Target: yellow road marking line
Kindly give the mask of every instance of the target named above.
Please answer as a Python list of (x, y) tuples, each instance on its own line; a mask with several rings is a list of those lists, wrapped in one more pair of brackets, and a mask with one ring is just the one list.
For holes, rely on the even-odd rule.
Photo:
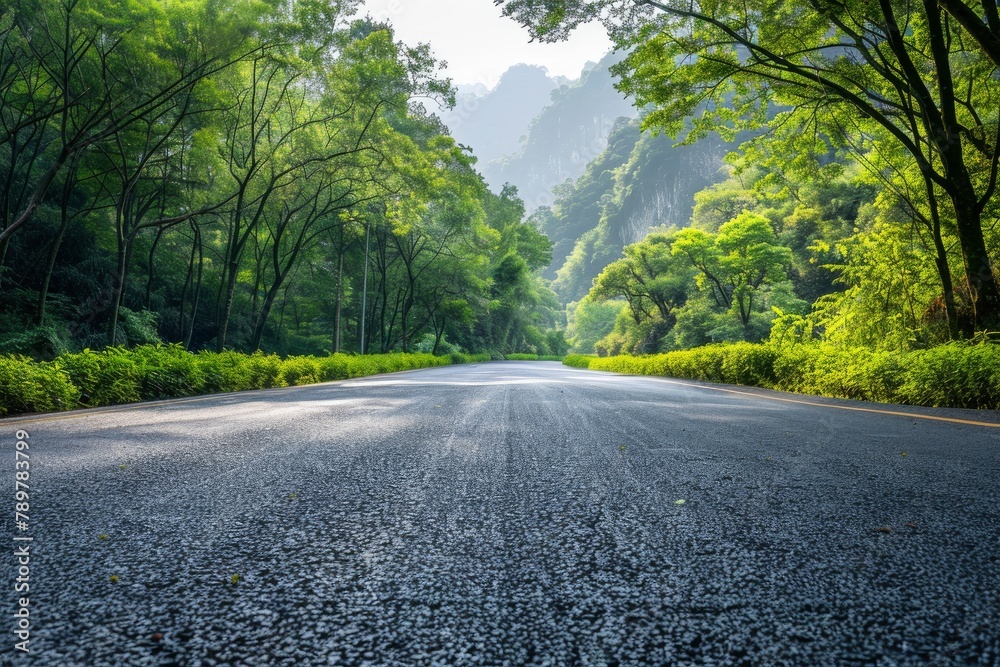
[(688, 383), (666, 378), (657, 378), (672, 384), (733, 394), (768, 400), (825, 408), (911, 418), (993, 428), (1000, 428), (1000, 423), (978, 421), (889, 410), (822, 403), (798, 399), (778, 397), (731, 389)]

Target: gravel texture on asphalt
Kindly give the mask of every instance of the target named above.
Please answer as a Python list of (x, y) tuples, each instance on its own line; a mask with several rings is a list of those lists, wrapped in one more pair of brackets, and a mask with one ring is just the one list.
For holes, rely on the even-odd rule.
[[(431, 369), (343, 382), (0, 422), (9, 499), (2, 532), (13, 545), (14, 432), (23, 428), (31, 434), (31, 654), (14, 651), (15, 557), (3, 558), (5, 626), (0, 663), (23, 665), (831, 665), (997, 665), (1000, 654), (1000, 429), (832, 408), (848, 402), (820, 399), (812, 406), (773, 400), (788, 394), (749, 389), (736, 395), (705, 385), (576, 370), (553, 363), (506, 362)], [(999, 422), (998, 414), (894, 408), (905, 413)]]

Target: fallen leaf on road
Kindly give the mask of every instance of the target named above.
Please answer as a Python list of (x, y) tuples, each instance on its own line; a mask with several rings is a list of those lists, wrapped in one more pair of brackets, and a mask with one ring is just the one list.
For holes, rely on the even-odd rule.
[(684, 499), (679, 499), (674, 502), (675, 505), (684, 505), (686, 502), (686, 500)]
[(875, 532), (882, 533), (891, 533), (891, 528), (889, 527), (879, 527), (874, 529)]

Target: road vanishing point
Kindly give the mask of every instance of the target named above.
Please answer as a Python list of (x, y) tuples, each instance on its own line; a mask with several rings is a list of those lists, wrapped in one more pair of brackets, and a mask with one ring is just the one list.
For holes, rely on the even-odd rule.
[(9, 506), (1, 521), (8, 540), (19, 534), (14, 525), (15, 432), (31, 434), (30, 654), (15, 650), (17, 557), (4, 557), (5, 623), (0, 665), (586, 665), (887, 666), (891, 665), (1000, 665), (1000, 414), (882, 406), (715, 385), (584, 371), (544, 362), (498, 362), (422, 370), (312, 386), (224, 395), (1, 421)]

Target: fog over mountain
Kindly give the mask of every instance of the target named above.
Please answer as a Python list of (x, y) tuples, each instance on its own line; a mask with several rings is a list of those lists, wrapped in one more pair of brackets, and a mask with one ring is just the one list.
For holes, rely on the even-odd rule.
[(479, 160), (477, 165), (494, 191), (498, 192), (507, 181), (517, 186), (529, 212), (553, 202), (552, 188), (568, 179), (574, 179), (583, 174), (588, 163), (603, 151), (615, 120), (622, 116), (635, 117), (636, 113), (627, 99), (615, 89), (613, 79), (608, 70), (618, 56), (608, 55), (598, 63), (588, 63), (578, 80), (571, 81), (561, 77), (550, 77), (544, 68), (530, 65), (517, 65), (507, 71), (493, 90), (487, 92), (482, 84), (458, 86), (457, 107), (444, 115), (444, 120), (458, 142), (471, 148)]
[(577, 81), (564, 83), (551, 92), (551, 101), (530, 124), (525, 141), (516, 150), (479, 166), (493, 188), (508, 182), (516, 185), (529, 213), (540, 207), (554, 203), (552, 189), (569, 179), (574, 180), (584, 173), (588, 164), (602, 153), (617, 119), (621, 117), (635, 117), (637, 113), (630, 101), (614, 88), (614, 80), (608, 69), (621, 57), (611, 53), (596, 64), (589, 65)]
[[(481, 172), (487, 163), (518, 151), (531, 123), (551, 101), (551, 94), (559, 85), (542, 67), (522, 64), (513, 67), (506, 72), (493, 90), (487, 90), (482, 84), (459, 86), (455, 108), (445, 113), (443, 119), (458, 142), (471, 148), (479, 161), (478, 167)], [(498, 192), (504, 183), (490, 182), (491, 187)]]

